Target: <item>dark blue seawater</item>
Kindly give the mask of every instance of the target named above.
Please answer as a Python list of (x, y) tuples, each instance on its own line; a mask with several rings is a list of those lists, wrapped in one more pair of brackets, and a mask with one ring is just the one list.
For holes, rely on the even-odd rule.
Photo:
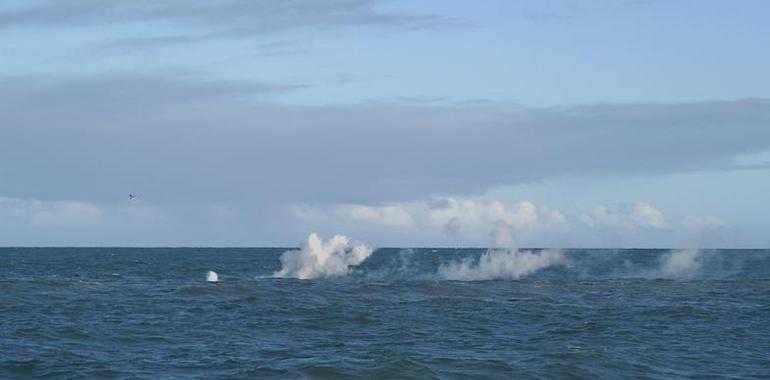
[[(380, 249), (345, 276), (316, 278), (308, 280), (272, 278), (281, 267), (280, 255), (286, 249), (218, 249), (2, 248), (0, 260), (0, 378), (330, 378), (544, 378), (770, 378), (770, 251), (566, 250), (544, 263), (542, 252), (497, 257), (481, 266), (484, 250)], [(219, 272), (221, 283), (209, 284), (204, 281), (207, 270)]]

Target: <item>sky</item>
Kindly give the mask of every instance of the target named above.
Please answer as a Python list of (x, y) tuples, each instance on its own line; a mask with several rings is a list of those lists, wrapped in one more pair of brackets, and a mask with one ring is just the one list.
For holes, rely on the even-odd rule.
[(770, 223), (766, 217), (770, 196), (770, 25), (766, 21), (770, 6), (767, 1), (653, 0), (437, 1), (366, 0), (220, 1), (14, 0), (0, 2), (0, 246), (297, 246), (311, 233), (342, 234), (379, 247), (465, 246), (568, 247), (770, 247)]

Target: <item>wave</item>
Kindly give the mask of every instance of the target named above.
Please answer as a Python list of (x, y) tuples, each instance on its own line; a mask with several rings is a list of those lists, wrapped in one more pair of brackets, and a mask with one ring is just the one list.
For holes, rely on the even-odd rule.
[(359, 265), (372, 255), (374, 248), (364, 244), (353, 244), (347, 236), (337, 235), (325, 242), (317, 233), (311, 233), (303, 247), (299, 250), (292, 250), (284, 252), (280, 257), (281, 269), (272, 275), (278, 278), (287, 278), (310, 279), (322, 277), (346, 276), (350, 271), (350, 267)]

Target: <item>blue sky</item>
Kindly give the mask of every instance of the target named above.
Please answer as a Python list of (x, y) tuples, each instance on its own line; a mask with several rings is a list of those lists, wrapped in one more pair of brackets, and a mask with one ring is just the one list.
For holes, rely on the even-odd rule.
[[(398, 1), (354, 0), (273, 2), (229, 1), (64, 1), (4, 1), (0, 12), (0, 245), (201, 245), (212, 246), (297, 245), (309, 232), (342, 233), (379, 246), (488, 246), (501, 243), (526, 246), (676, 247), (691, 246), (770, 247), (764, 207), (770, 199), (770, 52), (766, 47), (770, 29), (764, 18), (770, 5), (761, 1)], [(127, 202), (127, 192), (138, 193), (139, 201)]]

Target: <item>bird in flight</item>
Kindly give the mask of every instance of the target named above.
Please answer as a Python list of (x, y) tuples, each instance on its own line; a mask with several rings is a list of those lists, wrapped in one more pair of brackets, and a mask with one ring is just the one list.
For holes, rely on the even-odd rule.
[(133, 193), (129, 193), (128, 196), (129, 201), (133, 201), (137, 198), (136, 197)]

